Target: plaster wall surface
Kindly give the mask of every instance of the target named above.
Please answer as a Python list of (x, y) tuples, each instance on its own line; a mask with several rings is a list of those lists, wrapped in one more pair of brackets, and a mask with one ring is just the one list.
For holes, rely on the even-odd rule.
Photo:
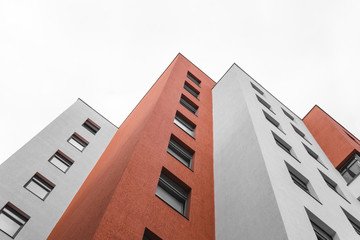
[[(2, 164), (0, 166), (0, 207), (2, 207), (8, 202), (10, 202), (30, 216), (29, 220), (15, 238), (21, 240), (38, 239), (36, 240), (46, 239), (57, 222), (94, 166), (118, 128), (105, 119), (81, 100), (77, 101), (21, 148)], [(56, 185), (44, 201), (23, 187), (33, 176), (37, 171)], [(74, 162), (65, 174), (48, 161), (58, 149), (71, 158)], [(81, 152), (73, 146), (67, 141), (75, 131), (89, 142), (88, 146)], [(95, 135), (91, 133), (81, 125), (89, 118), (102, 128)], [(0, 230), (0, 239), (13, 239)]]
[[(269, 214), (275, 216), (274, 222), (266, 222), (267, 211), (270, 207), (258, 210), (254, 208), (250, 211), (236, 211), (236, 206), (229, 204), (224, 204), (232, 214), (234, 219), (240, 219), (243, 214), (248, 218), (261, 213), (265, 215), (265, 220), (261, 226), (269, 239), (316, 239), (307, 214), (305, 208), (319, 218), (324, 223), (336, 232), (333, 239), (356, 239), (358, 236), (343, 212), (341, 207), (360, 220), (358, 200), (352, 195), (339, 172), (335, 169), (301, 120), (285, 106), (238, 67), (234, 65), (217, 85), (214, 89), (214, 107), (215, 171), (215, 192), (216, 220), (218, 221), (218, 212), (219, 197), (218, 190), (225, 186), (219, 187), (218, 182), (230, 178), (238, 179), (239, 183), (250, 182), (247, 190), (234, 192), (226, 201), (232, 198), (241, 200), (240, 195), (248, 197), (242, 208), (246, 210), (258, 198), (274, 207)], [(256, 169), (252, 169), (250, 163), (244, 171), (239, 165), (236, 171), (232, 170), (235, 166), (230, 167), (222, 175), (218, 175), (220, 168), (225, 168), (225, 164), (216, 165), (220, 159), (224, 162), (234, 150), (239, 158), (233, 157), (235, 163), (250, 161)], [(287, 163), (310, 182), (308, 186), (313, 197), (294, 184), (290, 176)], [(223, 134), (225, 140), (230, 131), (226, 134), (222, 133), (227, 125), (233, 125), (226, 128), (232, 128), (234, 132), (229, 139), (237, 143), (232, 148), (219, 154), (219, 133)], [(228, 113), (220, 113), (234, 115), (238, 112), (232, 123), (229, 116), (227, 122), (217, 126), (221, 121), (216, 109), (223, 109), (227, 106)], [(277, 145), (274, 139), (273, 133), (292, 147), (293, 157)], [(323, 178), (320, 171), (336, 183), (343, 194), (343, 197), (328, 187)], [(246, 233), (260, 231), (258, 225), (254, 225), (241, 235), (248, 239), (257, 239), (258, 235), (243, 235)], [(281, 130), (265, 119), (264, 111), (272, 117), (280, 124)], [(228, 102), (221, 107), (217, 107), (218, 102), (217, 97), (225, 95), (227, 93)], [(320, 163), (307, 153), (304, 144), (318, 155)], [(259, 102), (256, 95), (260, 97), (271, 106), (271, 111)], [(282, 235), (269, 235), (274, 227), (282, 230)], [(226, 90), (216, 95), (217, 88), (226, 85), (225, 81), (229, 82)], [(305, 134), (307, 141), (296, 133), (292, 124)], [(251, 86), (250, 82), (257, 86), (263, 91), (264, 95), (260, 94)], [(259, 183), (265, 189), (258, 193), (256, 188)], [(283, 109), (294, 117), (293, 121), (284, 114)], [(265, 191), (270, 192), (269, 196), (262, 196)], [(267, 178), (269, 182), (256, 180)], [(245, 153), (249, 153), (246, 157), (242, 157)], [(271, 226), (277, 222), (278, 226)], [(218, 234), (218, 222), (216, 229)]]

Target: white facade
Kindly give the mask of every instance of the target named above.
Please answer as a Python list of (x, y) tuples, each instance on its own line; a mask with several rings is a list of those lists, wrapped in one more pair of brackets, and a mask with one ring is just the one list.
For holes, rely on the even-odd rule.
[[(355, 231), (345, 214), (342, 208), (353, 217), (352, 221), (359, 225), (360, 215), (360, 203), (350, 192), (344, 180), (340, 174), (332, 165), (300, 119), (236, 65), (234, 64), (213, 89), (214, 144), (215, 198), (216, 239), (268, 239), (315, 240), (316, 236), (309, 218), (316, 224), (335, 239), (359, 239), (359, 235)], [(297, 178), (306, 183), (310, 194), (295, 184), (289, 173), (289, 169)], [(275, 137), (286, 147), (292, 146), (290, 152), (294, 157), (287, 152), (276, 143)], [(329, 187), (325, 181), (323, 175), (332, 183), (337, 183), (336, 190), (339, 194)], [(264, 112), (280, 125), (280, 129), (270, 122), (265, 116)], [(295, 131), (293, 125), (305, 135), (306, 140)], [(304, 144), (310, 151), (322, 164), (309, 154)], [(253, 87), (251, 83), (264, 93), (262, 94)], [(295, 119), (290, 119), (283, 110)]]
[[(22, 211), (30, 217), (23, 227), (18, 233), (15, 238), (21, 240), (39, 240), (46, 239), (62, 215), (65, 210), (107, 146), (117, 130), (115, 126), (81, 100), (79, 99), (58, 117), (2, 164), (0, 166), (0, 208), (2, 208), (9, 202)], [(39, 188), (37, 184), (33, 182), (26, 188), (24, 187), (37, 172), (55, 185), (55, 186), (44, 200), (40, 198), (46, 194), (46, 190)], [(68, 156), (73, 162), (71, 166), (64, 172), (49, 161), (58, 150)], [(68, 142), (69, 138), (75, 133), (89, 143), (81, 152)], [(95, 135), (84, 127), (83, 124), (88, 118), (101, 128)], [(7, 222), (8, 215), (0, 214), (0, 227), (6, 228), (10, 231), (15, 226), (11, 226), (11, 220)], [(0, 240), (12, 239), (10, 236), (0, 230)], [(33, 192), (37, 193), (40, 196), (36, 196)]]

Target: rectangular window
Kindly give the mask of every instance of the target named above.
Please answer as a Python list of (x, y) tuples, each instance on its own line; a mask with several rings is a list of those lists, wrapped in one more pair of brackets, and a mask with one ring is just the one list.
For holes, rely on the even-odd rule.
[(318, 240), (331, 240), (333, 239), (332, 236), (331, 236), (325, 231), (316, 224), (315, 223), (311, 221), (311, 226), (312, 224), (313, 229)]
[(2, 231), (11, 237), (14, 238), (29, 219), (30, 217), (26, 214), (17, 208), (12, 204), (8, 202), (1, 210), (0, 213), (0, 230)]
[(326, 224), (321, 220), (314, 214), (312, 212), (305, 208), (307, 214), (309, 218), (310, 222), (315, 234), (317, 240), (332, 240), (336, 233), (333, 229), (332, 229)]
[(24, 187), (38, 197), (43, 200), (45, 200), (45, 199), (53, 189), (56, 186), (53, 183), (40, 174), (38, 173), (36, 173), (25, 185)]
[(179, 112), (177, 112), (174, 121), (174, 123), (183, 130), (187, 133), (193, 137), (194, 137), (194, 133), (196, 125), (193, 123), (183, 115)]
[(267, 102), (257, 95), (256, 96), (259, 102), (273, 113), (275, 114), (272, 109), (270, 104), (267, 103)]
[(313, 158), (323, 166), (326, 168), (327, 168), (320, 159), (318, 155), (312, 150), (303, 143), (304, 148), (305, 148), (309, 155)]
[(261, 89), (260, 91), (260, 87), (259, 89), (256, 85), (255, 86), (252, 82), (251, 85), (253, 88), (254, 89), (259, 93), (262, 95), (264, 95), (264, 93)]
[(145, 228), (145, 233), (144, 231), (143, 239), (141, 240), (163, 240), (147, 228)]
[(187, 77), (197, 85), (200, 86), (201, 81), (192, 74), (193, 73), (187, 72)]
[(339, 171), (346, 181), (348, 183), (352, 182), (360, 173), (360, 158), (358, 154), (356, 153), (351, 157), (348, 159), (344, 165), (344, 166), (341, 167)]
[(166, 203), (178, 212), (184, 216), (188, 215), (187, 214), (187, 204), (190, 191), (190, 188), (188, 187), (182, 182), (166, 170), (164, 168), (161, 173), (156, 191), (156, 195)]
[(310, 144), (312, 145), (307, 139), (305, 136), (305, 134), (300, 130), (292, 124), (291, 124), (295, 132)]
[(267, 120), (271, 123), (282, 132), (284, 133), (282, 130), (280, 126), (280, 123), (267, 113), (263, 110), (264, 115)]
[(186, 97), (187, 96), (182, 95), (180, 101), (181, 104), (191, 112), (196, 115), (197, 109), (198, 111), (198, 106)]
[(295, 184), (299, 187), (306, 192), (310, 194), (310, 192), (307, 186), (307, 183), (306, 183), (301, 179), (294, 174), (295, 173), (289, 172), (292, 179)]
[(74, 133), (68, 140), (69, 143), (71, 144), (80, 151), (83, 151), (86, 146), (87, 146), (89, 142), (87, 141), (79, 135), (76, 133)]
[(167, 152), (171, 154), (171, 155), (182, 163), (189, 168), (191, 168), (191, 163), (194, 152), (194, 151), (187, 146), (181, 141), (173, 135), (172, 134), (168, 147)]
[(321, 171), (319, 169), (319, 171), (323, 178), (325, 182), (328, 186), (330, 188), (339, 195), (345, 200), (348, 201), (345, 197), (345, 196), (341, 190), (340, 189), (337, 183), (336, 183)]
[(184, 89), (185, 89), (192, 95), (197, 98), (198, 98), (200, 92), (198, 91), (189, 84), (186, 82), (184, 84)]
[(292, 149), (292, 147), (288, 144), (286, 142), (273, 132), (272, 133), (274, 138), (277, 145), (290, 155), (296, 159), (296, 156)]
[(294, 121), (294, 117), (288, 113), (288, 112), (283, 109), (282, 108), (283, 113), (290, 119), (293, 121)]
[(341, 208), (343, 211), (345, 215), (354, 229), (357, 234), (360, 235), (360, 222), (354, 217), (349, 213), (341, 207)]
[(65, 173), (73, 163), (74, 161), (68, 157), (60, 151), (58, 150), (49, 160), (50, 164), (51, 162), (52, 164), (63, 172)]
[(82, 126), (92, 133), (93, 134), (95, 135), (100, 129), (100, 127), (91, 120), (89, 119), (87, 119), (83, 124)]

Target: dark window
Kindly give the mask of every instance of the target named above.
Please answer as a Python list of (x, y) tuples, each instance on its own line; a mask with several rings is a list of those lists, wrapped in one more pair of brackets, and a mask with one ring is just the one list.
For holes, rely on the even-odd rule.
[(193, 150), (192, 150), (182, 142), (174, 136), (172, 135), (170, 139), (170, 140), (167, 151), (169, 153), (178, 160), (182, 163), (189, 168), (191, 168), (191, 163), (194, 152)]
[(288, 113), (288, 112), (283, 109), (282, 108), (283, 113), (290, 119), (293, 121), (294, 121), (294, 117)]
[(174, 123), (187, 133), (192, 136), (194, 137), (194, 133), (196, 125), (193, 123), (183, 115), (179, 112), (177, 112), (174, 121)]
[(181, 104), (191, 112), (196, 115), (197, 109), (198, 111), (198, 106), (188, 99), (186, 96), (182, 95), (180, 101)]
[(74, 133), (68, 140), (69, 143), (71, 144), (80, 151), (83, 151), (86, 146), (88, 145), (88, 141), (87, 141), (79, 135), (76, 133)]
[(256, 85), (255, 86), (252, 82), (251, 85), (256, 91), (262, 95), (264, 95), (264, 93), (261, 89), (260, 91), (260, 87), (259, 89)]
[(41, 199), (44, 200), (49, 194), (51, 192), (55, 186), (53, 183), (40, 174), (38, 173), (36, 173), (25, 185), (24, 187)]
[(198, 91), (189, 84), (186, 82), (184, 84), (184, 89), (185, 89), (191, 94), (195, 97), (198, 98), (200, 92)]
[(163, 169), (159, 179), (158, 185), (156, 191), (156, 195), (170, 206), (181, 214), (185, 216), (186, 216), (187, 209), (188, 195), (189, 197), (190, 188), (188, 187), (178, 179), (173, 179), (176, 177), (172, 176), (169, 176), (169, 173)]
[(27, 215), (10, 203), (8, 203), (1, 209), (0, 214), (0, 230), (2, 231), (11, 237), (14, 238), (29, 219), (30, 217)]
[(267, 113), (263, 110), (264, 115), (266, 119), (276, 127), (282, 132), (283, 132), (280, 126), (280, 123)]
[(306, 183), (301, 179), (294, 174), (295, 173), (289, 172), (292, 179), (295, 184), (299, 187), (306, 192), (310, 194), (310, 192), (307, 186), (307, 183)]
[(193, 73), (188, 72), (187, 75), (187, 77), (197, 85), (200, 86), (201, 81), (192, 74)]
[(348, 161), (347, 160), (344, 166), (340, 168), (340, 172), (348, 184), (360, 174), (360, 159), (359, 155), (355, 153)]
[(319, 161), (319, 156), (317, 154), (304, 144), (303, 145), (310, 156), (312, 156), (315, 160)]
[(146, 227), (144, 232), (143, 239), (141, 240), (163, 240), (147, 228)]
[(83, 124), (82, 126), (92, 133), (93, 134), (95, 135), (100, 129), (100, 127), (91, 120), (89, 119), (87, 119)]
[(271, 108), (271, 105), (267, 103), (267, 102), (257, 95), (256, 96), (259, 102), (272, 112), (274, 113)]
[(74, 161), (68, 157), (60, 151), (57, 151), (49, 160), (50, 164), (51, 163), (63, 172), (65, 173), (73, 163)]
[(272, 133), (274, 138), (277, 145), (290, 155), (295, 158), (296, 158), (296, 157), (292, 150), (292, 147), (288, 144), (286, 142), (273, 132)]
[(316, 236), (318, 240), (331, 240), (333, 239), (332, 236), (331, 236), (325, 231), (312, 221), (311, 222), (312, 226)]
[(295, 132), (305, 140), (309, 143), (311, 144), (307, 139), (305, 136), (305, 134), (300, 130), (298, 128), (291, 124)]

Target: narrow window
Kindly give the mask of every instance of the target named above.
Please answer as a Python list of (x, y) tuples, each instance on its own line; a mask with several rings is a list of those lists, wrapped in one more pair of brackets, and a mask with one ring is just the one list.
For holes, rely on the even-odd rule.
[(53, 183), (40, 174), (38, 173), (36, 173), (25, 185), (24, 187), (38, 197), (43, 200), (45, 200), (45, 199), (53, 189), (56, 186)]
[(83, 124), (82, 126), (92, 133), (93, 134), (95, 135), (100, 129), (100, 127), (91, 120), (89, 119), (87, 119)]
[(276, 120), (263, 110), (264, 115), (267, 120), (271, 123), (282, 132), (284, 133), (281, 128), (280, 125), (280, 123)]
[(30, 217), (12, 204), (8, 202), (1, 210), (0, 213), (0, 230), (2, 231), (11, 237), (14, 238), (25, 224), (30, 218)]
[(283, 113), (290, 119), (293, 121), (294, 121), (294, 117), (288, 113), (288, 112), (283, 109), (282, 108)]
[(197, 109), (198, 111), (198, 106), (195, 104), (185, 96), (183, 95), (182, 94), (180, 101), (181, 104), (191, 112), (196, 115)]
[(261, 89), (260, 91), (260, 87), (259, 89), (256, 85), (255, 86), (252, 82), (251, 85), (253, 88), (254, 89), (259, 93), (262, 95), (264, 95), (264, 93)]
[(313, 158), (322, 165), (326, 168), (327, 168), (322, 162), (317, 154), (303, 143), (303, 145), (310, 156)]
[(197, 98), (198, 98), (200, 92), (198, 91), (189, 84), (186, 82), (184, 84), (184, 89), (185, 89), (192, 95)]
[(183, 115), (179, 112), (177, 112), (174, 121), (174, 123), (183, 130), (187, 133), (193, 137), (194, 137), (195, 129), (196, 125), (193, 123)]
[(292, 147), (277, 135), (273, 132), (272, 133), (274, 138), (277, 145), (290, 155), (296, 159), (295, 153), (293, 152)]
[(319, 171), (323, 178), (325, 182), (328, 186), (331, 189), (339, 195), (344, 199), (347, 201), (348, 201), (345, 197), (345, 196), (341, 190), (340, 189), (337, 183), (336, 183), (325, 174), (321, 171), (319, 169)]
[(51, 162), (52, 164), (63, 172), (65, 173), (73, 163), (74, 161), (68, 157), (60, 151), (58, 150), (49, 160), (50, 164)]
[(143, 239), (141, 240), (163, 240), (147, 228), (146, 227), (144, 232)]
[(344, 165), (344, 166), (341, 167), (339, 171), (346, 181), (348, 183), (352, 182), (360, 173), (360, 158), (358, 154), (356, 153), (351, 157), (348, 159)]
[(315, 223), (311, 221), (311, 226), (312, 224), (313, 229), (318, 240), (331, 240), (333, 239), (331, 235), (330, 235), (316, 224)]
[(310, 194), (310, 192), (307, 186), (307, 183), (306, 183), (301, 179), (294, 174), (295, 173), (289, 172), (292, 179), (295, 184), (299, 187), (306, 192)]
[(267, 102), (257, 95), (256, 96), (259, 102), (273, 113), (275, 114), (272, 109), (270, 104), (267, 103)]
[(307, 139), (305, 136), (305, 134), (300, 130), (292, 124), (291, 124), (295, 132), (310, 144), (312, 145)]
[(188, 206), (187, 206), (189, 194), (191, 189), (185, 185), (185, 184), (170, 173), (167, 170), (163, 169), (161, 173), (156, 191), (156, 195), (175, 210), (184, 216), (188, 215), (187, 214), (187, 210)]
[(354, 229), (357, 234), (360, 235), (360, 222), (354, 217), (349, 213), (341, 207), (341, 208), (343, 211), (345, 215)]
[(80, 151), (83, 151), (86, 146), (88, 145), (88, 141), (87, 141), (79, 135), (76, 133), (75, 133), (69, 138), (68, 142), (71, 144)]
[(333, 240), (333, 236), (337, 233), (321, 220), (314, 214), (312, 212), (305, 208), (306, 212), (308, 216), (312, 227), (316, 237), (316, 239), (321, 240)]
[(192, 74), (193, 73), (187, 72), (187, 77), (197, 85), (200, 86), (201, 81)]
[(191, 168), (191, 163), (194, 152), (194, 151), (187, 146), (181, 141), (173, 135), (172, 135), (170, 139), (170, 140), (167, 151), (169, 153), (175, 158), (189, 168)]

